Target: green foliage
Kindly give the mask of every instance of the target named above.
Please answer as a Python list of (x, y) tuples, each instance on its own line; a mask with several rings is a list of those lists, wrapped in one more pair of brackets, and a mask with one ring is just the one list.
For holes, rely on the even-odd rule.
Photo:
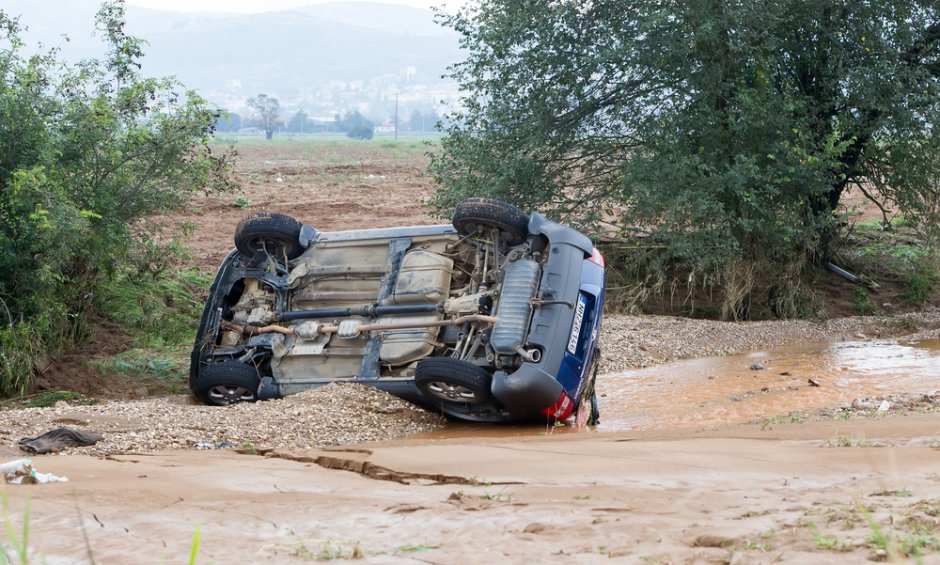
[(906, 221), (895, 218), (886, 226), (882, 221), (872, 220), (855, 224), (847, 242), (842, 244), (836, 252), (836, 262), (845, 265), (855, 272), (866, 273), (879, 280), (897, 280), (903, 283), (900, 299), (908, 305), (922, 304), (930, 298), (938, 277), (938, 255), (940, 249), (925, 244), (916, 231)]
[(176, 80), (141, 77), (139, 71), (143, 41), (125, 34), (123, 2), (106, 2), (98, 13), (97, 25), (108, 50), (102, 60), (87, 60), (71, 67), (58, 61), (56, 51), (26, 56), (18, 23), (0, 10), (0, 93), (0, 304), (0, 395), (25, 391), (36, 363), (45, 351), (80, 341), (84, 336), (84, 320), (95, 304), (97, 284), (123, 275), (130, 264), (138, 272), (161, 271), (166, 246), (157, 242), (152, 226), (141, 219), (183, 205), (194, 191), (222, 190), (231, 186), (232, 153), (215, 151), (208, 145), (219, 113), (193, 92), (186, 92)]
[(189, 558), (188, 563), (190, 565), (194, 565), (197, 563), (198, 551), (201, 539), (201, 532), (198, 523), (195, 529)]
[(91, 362), (103, 373), (115, 373), (130, 376), (140, 380), (146, 380), (151, 381), (155, 379), (173, 384), (184, 383), (188, 370), (188, 360), (183, 357), (175, 358), (148, 350), (138, 349), (131, 349), (104, 360)]
[(94, 400), (88, 399), (81, 394), (76, 392), (63, 390), (56, 390), (52, 391), (45, 391), (40, 393), (29, 399), (26, 405), (29, 407), (43, 408), (52, 406), (61, 401), (68, 401), (73, 403), (86, 404), (95, 404)]
[(822, 549), (834, 551), (840, 551), (845, 548), (844, 544), (834, 537), (823, 534), (815, 523), (810, 523), (809, 526), (811, 530), (814, 544), (818, 547)]
[(135, 343), (142, 347), (157, 347), (187, 344), (192, 341), (207, 289), (211, 280), (210, 274), (194, 269), (165, 272), (157, 276), (141, 275), (140, 271), (124, 268), (99, 283), (94, 304), (97, 310), (137, 336)]
[(940, 204), (933, 195), (940, 180), (940, 17), (936, 3), (889, 0), (855, 3), (784, 0), (729, 3), (707, 0), (679, 3), (613, 1), (587, 4), (570, 0), (512, 3), (484, 0), (440, 19), (461, 34), (468, 58), (451, 69), (464, 92), (463, 107), (450, 115), (440, 150), (432, 155), (431, 170), (442, 185), (434, 204), (445, 210), (467, 195), (497, 197), (592, 230), (616, 231), (621, 236), (645, 235), (650, 252), (644, 254), (644, 285), (662, 285), (667, 271), (677, 269), (725, 289), (723, 310), (726, 317), (747, 317), (756, 299), (763, 301), (778, 288), (799, 289), (807, 263), (829, 256), (840, 198), (849, 185), (873, 185), (884, 202), (894, 206), (934, 238)]
[(297, 110), (297, 112), (291, 116), (287, 124), (287, 131), (303, 133), (312, 130), (313, 125), (307, 113), (303, 110)]
[(361, 125), (354, 127), (347, 132), (347, 136), (351, 139), (365, 140), (369, 140), (373, 138), (374, 134), (374, 126), (370, 127), (367, 125)]
[(267, 140), (272, 139), (274, 131), (278, 124), (278, 118), (280, 114), (280, 107), (278, 99), (264, 94), (259, 94), (258, 96), (248, 99), (247, 104), (259, 114), (261, 127), (265, 132)]
[(375, 126), (374, 122), (365, 117), (358, 110), (351, 113), (346, 114), (342, 117), (336, 115), (336, 124), (339, 131), (345, 132), (350, 139), (369, 140), (373, 138)]
[(21, 322), (0, 328), (0, 392), (8, 394), (25, 394), (39, 358), (45, 349), (42, 336), (37, 332), (36, 327), (41, 326), (43, 322), (28, 323)]
[(864, 287), (857, 286), (852, 289), (852, 301), (857, 312), (862, 315), (871, 315), (877, 313), (877, 308), (872, 301), (868, 292)]
[[(11, 564), (15, 563), (25, 565), (30, 562), (29, 541), (29, 532), (30, 512), (28, 498), (25, 504), (21, 521), (21, 531), (18, 532), (9, 511), (8, 499), (5, 493), (0, 493), (0, 505), (4, 526), (4, 535), (0, 536), (0, 565)], [(13, 552), (14, 559), (10, 557), (7, 552), (8, 546)]]
[(901, 297), (907, 304), (917, 304), (925, 302), (929, 297), (933, 289), (934, 283), (934, 277), (929, 273), (916, 270), (909, 273), (905, 281), (905, 286)]

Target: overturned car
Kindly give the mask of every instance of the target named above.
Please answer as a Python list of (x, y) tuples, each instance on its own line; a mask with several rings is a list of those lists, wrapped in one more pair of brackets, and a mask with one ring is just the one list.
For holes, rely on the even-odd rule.
[(275, 398), (334, 382), (353, 382), (375, 387), (459, 419), (474, 421), (498, 422), (537, 418), (559, 420), (576, 414), (580, 423), (595, 423), (598, 418), (595, 385), (599, 355), (597, 347), (604, 296), (604, 259), (587, 237), (580, 232), (496, 200), (473, 197), (456, 205), (451, 225), (320, 232), (287, 215), (260, 212), (237, 225), (234, 249), (224, 260), (211, 287), (191, 357), (190, 389), (204, 403), (220, 405)]

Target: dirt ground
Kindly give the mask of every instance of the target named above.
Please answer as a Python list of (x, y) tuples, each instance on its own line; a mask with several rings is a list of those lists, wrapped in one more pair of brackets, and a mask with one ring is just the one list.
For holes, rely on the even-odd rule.
[(170, 563), (188, 560), (198, 534), (198, 563), (348, 561), (375, 563), (854, 563), (889, 560), (903, 563), (902, 552), (929, 543), (923, 563), (940, 563), (936, 549), (940, 500), (940, 449), (936, 448), (940, 420), (937, 415), (912, 413), (887, 418), (777, 425), (771, 428), (753, 425), (706, 430), (607, 433), (495, 428), (456, 437), (421, 438), (343, 448), (259, 455), (185, 451), (92, 458), (87, 456), (43, 457), (33, 460), (39, 471), (68, 476), (70, 482), (5, 488), (14, 525), (29, 506), (29, 542), (47, 563)]
[(314, 143), (288, 140), (268, 144), (255, 142), (236, 146), (239, 153), (237, 175), (241, 189), (222, 195), (194, 199), (190, 213), (170, 218), (177, 223), (187, 223), (196, 229), (182, 241), (193, 250), (193, 264), (214, 270), (234, 246), (233, 237), (236, 224), (251, 213), (263, 211), (289, 214), (320, 230), (327, 231), (441, 223), (446, 220), (429, 216), (425, 204), (434, 191), (431, 179), (426, 174), (426, 147), (418, 141), (385, 148), (371, 143), (325, 142)]
[[(0, 542), (13, 562), (28, 506), (28, 551), (34, 561), (49, 563), (172, 563), (191, 560), (200, 563), (355, 561), (371, 563), (850, 563), (906, 560), (905, 555), (926, 554), (923, 563), (940, 563), (940, 412), (927, 406), (914, 405), (879, 416), (791, 423), (780, 421), (714, 427), (611, 432), (540, 427), (459, 427), (416, 438), (315, 450), (237, 453), (232, 450), (157, 452), (94, 457), (79, 455), (33, 457), (37, 471), (68, 477), (69, 482), (26, 486), (0, 485), (0, 499), (8, 502), (0, 519), (13, 526), (13, 534), (0, 528)], [(214, 268), (231, 247), (235, 223), (251, 211), (287, 212), (322, 230), (433, 223), (422, 204), (434, 190), (423, 172), (423, 147), (411, 146), (375, 153), (372, 145), (284, 143), (242, 146), (241, 192), (196, 200), (190, 213), (178, 219), (192, 224), (193, 264)], [(0, 463), (24, 455), (11, 447), (0, 446)]]

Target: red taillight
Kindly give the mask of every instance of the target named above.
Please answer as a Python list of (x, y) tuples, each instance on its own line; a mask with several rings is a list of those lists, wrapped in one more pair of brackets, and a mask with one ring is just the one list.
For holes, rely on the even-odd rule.
[(605, 260), (603, 256), (597, 248), (593, 246), (592, 256), (587, 259), (591, 262), (596, 264), (602, 268), (605, 268)]
[(574, 403), (570, 397), (563, 391), (558, 401), (550, 407), (546, 408), (541, 411), (544, 415), (548, 416), (556, 420), (563, 420), (569, 417), (572, 413), (574, 409)]

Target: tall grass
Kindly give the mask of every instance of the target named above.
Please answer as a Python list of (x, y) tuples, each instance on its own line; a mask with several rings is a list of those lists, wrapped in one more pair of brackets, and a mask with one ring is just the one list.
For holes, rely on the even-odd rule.
[(4, 525), (4, 535), (0, 540), (0, 565), (15, 564), (29, 564), (29, 532), (30, 512), (28, 499), (24, 507), (21, 526), (18, 531), (9, 511), (8, 499), (5, 493), (0, 493), (0, 508), (2, 508), (2, 517)]
[(162, 347), (191, 343), (211, 278), (211, 274), (195, 269), (185, 269), (175, 271), (166, 271), (155, 276), (142, 275), (131, 270), (125, 271), (104, 281), (99, 285), (95, 303), (96, 309), (108, 318), (116, 322), (133, 335), (137, 347)]

